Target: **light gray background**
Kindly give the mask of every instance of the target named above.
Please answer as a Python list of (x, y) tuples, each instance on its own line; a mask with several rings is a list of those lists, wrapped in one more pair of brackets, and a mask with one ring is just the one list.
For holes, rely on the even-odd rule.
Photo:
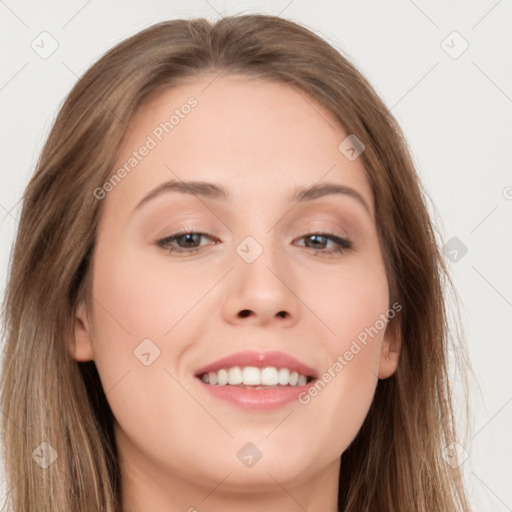
[[(441, 220), (437, 230), (443, 244), (456, 237), (468, 250), (456, 263), (446, 257), (463, 305), (462, 316), (469, 351), (478, 382), (472, 382), (472, 439), (464, 447), (469, 456), (462, 466), (476, 511), (512, 511), (511, 458), (512, 389), (510, 385), (512, 284), (511, 257), (512, 174), (510, 170), (512, 151), (512, 61), (511, 0), (460, 1), (454, 2), (416, 0), (376, 1), (223, 1), (219, 0), (103, 2), (97, 0), (47, 1), (43, 2), (0, 0), (1, 75), (0, 82), (1, 129), (0, 246), (0, 293), (4, 289), (10, 248), (16, 231), (20, 197), (61, 102), (81, 74), (110, 47), (148, 25), (168, 18), (205, 16), (214, 19), (220, 15), (253, 12), (276, 13), (306, 25), (346, 54), (368, 78), (404, 129), (422, 179)], [(51, 48), (48, 36), (39, 36), (45, 30), (58, 42), (58, 49), (45, 60), (30, 45)], [(1, 504), (7, 492), (0, 467)]]

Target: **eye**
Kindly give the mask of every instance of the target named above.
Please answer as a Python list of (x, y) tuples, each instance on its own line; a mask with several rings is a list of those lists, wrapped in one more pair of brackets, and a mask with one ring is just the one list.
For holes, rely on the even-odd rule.
[[(353, 250), (353, 243), (348, 239), (329, 233), (310, 233), (300, 238), (299, 240), (306, 240), (305, 246), (323, 254), (333, 254), (347, 252)], [(330, 242), (335, 245), (328, 248), (329, 241)]]
[(157, 241), (157, 245), (163, 248), (170, 253), (186, 253), (188, 254), (195, 253), (201, 246), (200, 242), (202, 237), (212, 238), (206, 233), (193, 231), (189, 229), (183, 229)]
[[(200, 243), (203, 236), (212, 240), (214, 239), (207, 233), (194, 231), (190, 229), (185, 228), (157, 241), (156, 244), (170, 253), (185, 254), (192, 254), (198, 251), (203, 244)], [(331, 254), (338, 254), (354, 250), (352, 241), (330, 233), (310, 233), (298, 239), (307, 241), (304, 246), (318, 253), (330, 255)], [(218, 240), (213, 243), (218, 243)]]

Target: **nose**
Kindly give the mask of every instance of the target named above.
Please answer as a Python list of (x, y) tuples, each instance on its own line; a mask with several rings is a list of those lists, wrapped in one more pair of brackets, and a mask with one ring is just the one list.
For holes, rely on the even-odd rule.
[(229, 277), (228, 292), (223, 305), (222, 311), (224, 319), (229, 323), (240, 324), (268, 325), (273, 323), (280, 326), (290, 327), (297, 322), (300, 310), (300, 300), (295, 289), (298, 285), (293, 270), (285, 260), (285, 254), (278, 254), (277, 250), (268, 246), (263, 247), (263, 251), (259, 257), (250, 263), (236, 255), (235, 266)]

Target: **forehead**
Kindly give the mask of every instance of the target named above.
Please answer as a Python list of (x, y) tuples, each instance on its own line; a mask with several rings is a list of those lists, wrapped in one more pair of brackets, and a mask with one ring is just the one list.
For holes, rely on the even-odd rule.
[[(223, 184), (233, 195), (245, 201), (250, 197), (268, 200), (289, 197), (292, 189), (311, 185), (325, 180), (356, 188), (373, 209), (373, 199), (365, 170), (359, 158), (351, 162), (339, 149), (339, 145), (348, 135), (330, 111), (304, 92), (284, 83), (238, 76), (222, 76), (213, 75), (199, 78), (161, 92), (146, 102), (130, 122), (130, 129), (123, 143), (115, 169), (125, 166), (129, 171), (128, 175), (110, 196), (118, 196), (124, 205), (132, 205), (153, 187), (170, 179), (212, 181)], [(139, 148), (150, 147), (141, 158)]]

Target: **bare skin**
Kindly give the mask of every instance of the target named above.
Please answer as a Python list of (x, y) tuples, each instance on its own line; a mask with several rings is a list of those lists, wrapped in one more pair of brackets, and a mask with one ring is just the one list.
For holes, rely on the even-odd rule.
[[(118, 160), (119, 168), (151, 137), (157, 143), (120, 182), (105, 194), (93, 262), (94, 317), (88, 319), (83, 305), (76, 310), (76, 360), (94, 360), (116, 420), (114, 424), (121, 465), (123, 511), (280, 511), (336, 512), (340, 457), (358, 432), (367, 413), (379, 378), (388, 378), (396, 369), (400, 344), (391, 323), (377, 333), (334, 374), (332, 365), (353, 346), (353, 341), (391, 307), (382, 252), (378, 242), (372, 192), (360, 158), (350, 162), (337, 148), (348, 135), (322, 106), (287, 85), (231, 76), (214, 79), (212, 75), (166, 91), (151, 100), (134, 119)], [(331, 381), (305, 404), (296, 400), (272, 410), (248, 410), (211, 395), (194, 373), (204, 365), (242, 350), (283, 351), (315, 369), (319, 376), (331, 368)], [(230, 199), (196, 196), (175, 191), (165, 192), (135, 207), (155, 187), (170, 180), (215, 182), (229, 190)], [(368, 207), (349, 194), (331, 194), (301, 203), (290, 199), (297, 188), (329, 182), (356, 190)], [(153, 131), (191, 96), (198, 100), (159, 141)], [(251, 263), (244, 260), (236, 248), (250, 235), (263, 252)], [(236, 455), (248, 441), (261, 452), (261, 459), (250, 468)], [(175, 239), (164, 247), (156, 243), (181, 229), (209, 234), (193, 241)], [(145, 338), (151, 340), (144, 351), (153, 359), (157, 347), (161, 353), (147, 366), (133, 353)], [(328, 238), (310, 236), (324, 232), (352, 241), (352, 249), (334, 252), (341, 245)]]

